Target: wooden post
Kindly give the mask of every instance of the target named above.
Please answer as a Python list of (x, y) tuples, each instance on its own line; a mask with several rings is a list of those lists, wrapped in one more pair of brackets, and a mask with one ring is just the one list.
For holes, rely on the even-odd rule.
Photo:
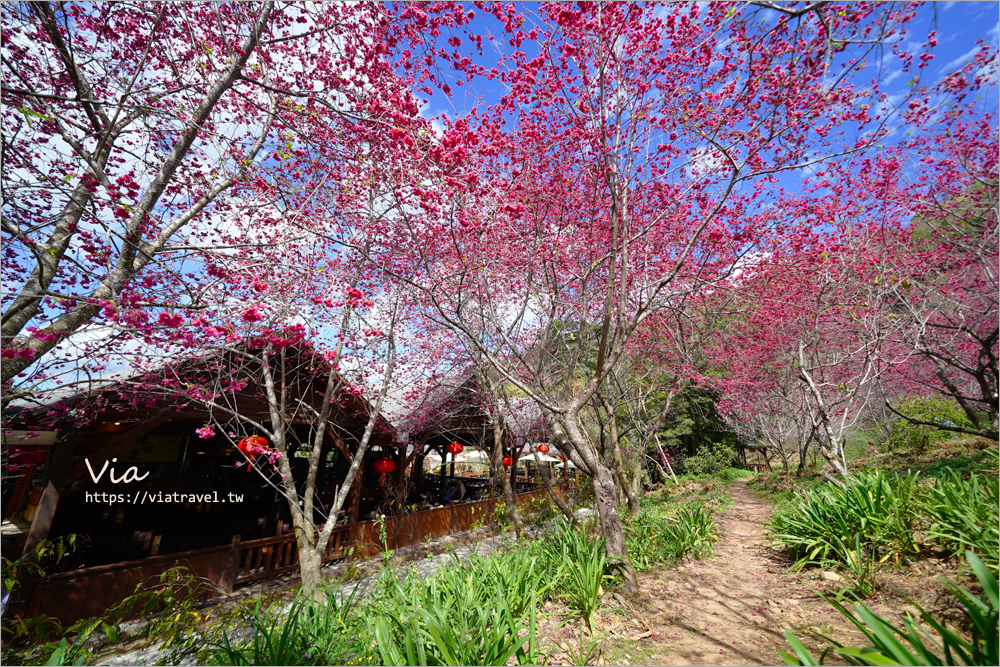
[(36, 465), (29, 465), (25, 469), (17, 481), (4, 518), (11, 516), (16, 513), (20, 513), (24, 510), (31, 493), (36, 467)]
[(356, 541), (358, 536), (358, 526), (360, 502), (363, 485), (363, 470), (359, 469), (352, 486), (349, 510), (349, 535), (350, 541)]
[(27, 562), (34, 562), (36, 546), (48, 538), (49, 533), (63, 488), (67, 480), (67, 474), (71, 457), (75, 447), (75, 440), (65, 438), (56, 443), (49, 468), (48, 477), (43, 483), (43, 491), (35, 511), (22, 553), (22, 557)]
[(227, 571), (225, 581), (223, 582), (226, 593), (232, 593), (234, 589), (236, 579), (238, 575), (239, 569), (241, 535), (233, 535), (232, 538), (229, 567)]

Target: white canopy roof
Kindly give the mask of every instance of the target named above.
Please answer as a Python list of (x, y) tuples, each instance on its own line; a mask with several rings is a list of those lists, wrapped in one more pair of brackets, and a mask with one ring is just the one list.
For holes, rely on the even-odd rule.
[(534, 462), (554, 462), (558, 463), (562, 460), (545, 454), (539, 453), (527, 453), (522, 455), (519, 461)]

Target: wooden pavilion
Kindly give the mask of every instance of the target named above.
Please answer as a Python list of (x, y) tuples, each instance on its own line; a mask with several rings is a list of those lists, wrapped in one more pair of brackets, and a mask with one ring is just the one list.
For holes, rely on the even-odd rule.
[[(234, 438), (202, 430), (212, 420), (209, 409), (195, 401), (152, 394), (145, 400), (137, 400), (135, 375), (113, 377), (96, 387), (60, 398), (58, 407), (50, 404), (18, 411), (10, 420), (25, 433), (42, 426), (47, 434), (59, 433), (33, 468), (25, 468), (19, 486), (32, 482), (31, 493), (14, 494), (5, 510), (5, 518), (13, 516), (31, 523), (22, 547), (27, 552), (41, 541), (73, 533), (83, 537), (75, 559), (88, 566), (228, 544), (233, 534), (249, 540), (287, 532), (291, 520), (286, 500), (256, 472), (247, 472), (246, 459), (233, 445)], [(342, 388), (324, 433), (324, 443), (316, 487), (320, 508), (331, 500), (345, 474), (362, 435), (371, 409), (364, 398)], [(360, 513), (380, 501), (374, 462), (379, 456), (397, 456), (393, 427), (381, 419), (371, 439), (363, 473), (357, 477), (347, 507), (351, 527), (356, 527)], [(248, 388), (231, 394), (232, 408), (246, 418), (267, 421), (268, 408), (260, 393)], [(317, 401), (328, 376), (313, 372), (288, 383), (302, 400)], [(308, 442), (311, 425), (302, 414), (289, 419), (289, 446)], [(295, 479), (303, 479), (309, 461), (292, 448), (289, 459)], [(133, 482), (122, 481), (122, 475), (134, 467)], [(65, 416), (54, 421), (45, 416), (58, 411)], [(17, 545), (4, 545), (5, 551)]]

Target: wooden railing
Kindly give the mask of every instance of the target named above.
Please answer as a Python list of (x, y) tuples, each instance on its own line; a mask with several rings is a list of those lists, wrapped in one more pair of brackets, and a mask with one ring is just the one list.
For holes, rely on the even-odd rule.
[[(283, 535), (240, 542), (238, 536), (233, 539), (233, 559), (236, 569), (232, 585), (236, 586), (298, 569), (299, 560), (295, 532)], [(322, 559), (324, 563), (342, 558), (349, 527), (345, 525), (335, 528), (332, 532)]]
[[(152, 585), (166, 569), (180, 566), (186, 568), (199, 579), (200, 594), (206, 596), (217, 595), (220, 591), (231, 592), (236, 587), (296, 570), (299, 564), (295, 534), (243, 541), (235, 535), (231, 544), (192, 551), (157, 556), (54, 574), (37, 581), (28, 593), (27, 617), (46, 615), (56, 617), (66, 626), (84, 618), (101, 616), (108, 609), (134, 593), (137, 587)], [(451, 504), (443, 507), (386, 519), (384, 523), (387, 545), (382, 541), (379, 526), (371, 521), (359, 522), (356, 541), (348, 543), (348, 526), (335, 527), (322, 558), (324, 563), (344, 558), (347, 546), (355, 547), (354, 557), (363, 558), (378, 553), (386, 546), (393, 549), (468, 530), (489, 517), (490, 501)], [(517, 495), (518, 504), (548, 495), (542, 490)], [(564, 494), (565, 481), (555, 486), (556, 493)], [(492, 502), (503, 503), (498, 497)]]

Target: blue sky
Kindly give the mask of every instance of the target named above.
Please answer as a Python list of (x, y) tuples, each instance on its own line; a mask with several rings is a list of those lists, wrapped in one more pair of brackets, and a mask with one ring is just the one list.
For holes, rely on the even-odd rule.
[[(978, 49), (980, 40), (986, 44), (997, 45), (1000, 32), (1000, 5), (995, 2), (929, 2), (920, 7), (916, 18), (907, 28), (904, 44), (909, 51), (923, 45), (931, 31), (936, 31), (938, 44), (933, 50), (934, 58), (926, 73), (935, 80), (969, 60)], [(477, 80), (460, 86), (452, 85), (453, 95), (449, 98), (437, 90), (431, 96), (421, 93), (420, 97), (429, 99), (423, 114), (430, 117), (445, 114), (450, 118), (462, 117), (473, 107), (497, 101), (503, 90), (498, 81)], [(484, 37), (484, 57), (474, 56), (466, 41), (461, 50), (475, 62), (489, 68), (496, 49), (509, 48), (500, 37), (504, 33), (502, 24), (485, 12), (475, 10), (476, 16), (472, 23), (464, 27), (480, 34), (492, 33), (498, 38), (490, 44)], [(905, 90), (908, 79), (903, 78), (896, 61), (886, 49), (881, 63), (885, 69), (883, 81), (886, 92), (899, 94)], [(521, 11), (532, 12), (538, 8), (530, 5), (518, 5)], [(523, 48), (530, 52), (530, 46), (527, 42)], [(445, 72), (446, 79), (453, 79), (452, 75)], [(454, 33), (462, 35), (465, 30)]]

